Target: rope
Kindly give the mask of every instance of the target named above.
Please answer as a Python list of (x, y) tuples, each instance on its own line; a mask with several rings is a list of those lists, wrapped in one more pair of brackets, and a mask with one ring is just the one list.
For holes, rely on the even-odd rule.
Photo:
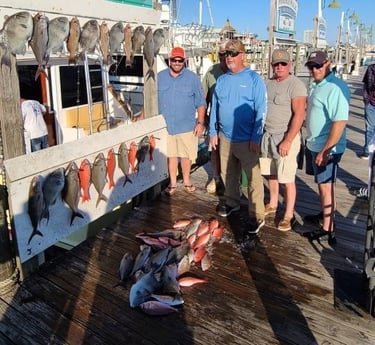
[(16, 285), (19, 284), (19, 272), (17, 268), (13, 273), (11, 277), (5, 280), (1, 281), (0, 282), (0, 296), (4, 295), (13, 291)]

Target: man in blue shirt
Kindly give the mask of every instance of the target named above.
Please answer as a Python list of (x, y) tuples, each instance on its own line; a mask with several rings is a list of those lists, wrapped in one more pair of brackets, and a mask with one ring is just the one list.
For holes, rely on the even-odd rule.
[(220, 140), (220, 155), (221, 173), (225, 188), (224, 199), (218, 204), (217, 211), (219, 215), (225, 217), (240, 209), (240, 194), (239, 185), (242, 169), (246, 174), (248, 181), (248, 202), (249, 224), (248, 233), (257, 234), (264, 224), (264, 194), (263, 179), (261, 175), (259, 163), (260, 146), (266, 110), (266, 90), (265, 83), (259, 75), (245, 66), (244, 62), (246, 58), (244, 44), (239, 40), (233, 39), (228, 41), (225, 47), (225, 59), (229, 71), (218, 78), (213, 96), (210, 117), (210, 142), (214, 150)]
[(307, 222), (320, 224), (320, 229), (305, 233), (310, 240), (328, 241), (330, 245), (336, 242), (334, 230), (334, 215), (336, 207), (335, 191), (334, 184), (336, 179), (338, 164), (346, 147), (346, 127), (349, 113), (350, 91), (348, 87), (344, 81), (336, 77), (330, 70), (330, 62), (325, 52), (321, 51), (316, 51), (311, 53), (306, 64), (314, 80), (313, 84), (308, 96), (308, 102), (306, 123), (307, 135), (307, 148), (311, 153), (312, 160), (311, 162), (314, 171), (315, 181), (318, 185), (321, 204), (321, 212), (316, 215), (308, 215), (303, 218)]
[(180, 158), (181, 166), (185, 191), (192, 194), (195, 190), (195, 186), (190, 182), (190, 174), (191, 164), (197, 159), (198, 143), (198, 137), (202, 135), (204, 131), (204, 119), (206, 108), (206, 104), (202, 85), (197, 75), (193, 72), (185, 68), (185, 50), (180, 47), (176, 47), (171, 50), (169, 61), (170, 61), (170, 67), (158, 73), (158, 98), (159, 112), (164, 116), (167, 126), (168, 135), (167, 142), (167, 148), (168, 166), (170, 182), (168, 187), (165, 192), (170, 196), (175, 193), (177, 186), (177, 181), (178, 163)]

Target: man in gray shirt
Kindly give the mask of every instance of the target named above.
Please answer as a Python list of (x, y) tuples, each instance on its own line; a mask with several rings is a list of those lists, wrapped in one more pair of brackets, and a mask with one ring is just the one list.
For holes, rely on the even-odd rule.
[(261, 172), (268, 180), (270, 199), (269, 203), (265, 205), (265, 215), (276, 214), (278, 206), (279, 184), (283, 184), (285, 187), (284, 193), (285, 209), (284, 214), (281, 220), (278, 224), (278, 230), (285, 231), (291, 230), (294, 222), (294, 209), (296, 197), (296, 189), (295, 178), (297, 167), (297, 158), (300, 148), (301, 139), (300, 136), (300, 130), (305, 118), (305, 114), (307, 91), (303, 82), (293, 75), (289, 74), (292, 65), (289, 54), (286, 50), (276, 49), (272, 55), (272, 66), (274, 74), (273, 78), (267, 81), (267, 113), (261, 147), (262, 151), (260, 160)]

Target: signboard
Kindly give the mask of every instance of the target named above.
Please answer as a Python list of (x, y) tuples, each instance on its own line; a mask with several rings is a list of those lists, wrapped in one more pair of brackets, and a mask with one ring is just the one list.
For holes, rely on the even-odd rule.
[(323, 17), (319, 17), (318, 20), (318, 39), (325, 40), (326, 40), (326, 21)]
[[(139, 194), (167, 178), (166, 138), (167, 134), (164, 118), (160, 115), (134, 123), (125, 125), (60, 145), (4, 161), (7, 177), (10, 210), (13, 221), (20, 262), (23, 263), (69, 235), (80, 229)], [(77, 186), (77, 180), (74, 176), (68, 177), (67, 167), (74, 162), (82, 173), (88, 167), (81, 164), (87, 159), (92, 172), (85, 177), (91, 175), (91, 179), (79, 177), (80, 187)], [(137, 147), (133, 152), (142, 148), (141, 140), (152, 135), (156, 138), (154, 150), (141, 152), (131, 159), (129, 151), (133, 144)], [(123, 167), (127, 165), (121, 153), (125, 153), (130, 161), (138, 161), (138, 169), (135, 171), (129, 167), (128, 173), (124, 174)], [(61, 168), (64, 168), (65, 178), (61, 176)], [(114, 154), (111, 159), (108, 151), (112, 150)], [(41, 188), (35, 188), (38, 182)], [(136, 159), (142, 155), (143, 159)], [(64, 194), (64, 187), (68, 187)], [(75, 199), (78, 194), (79, 200)]]
[(298, 7), (298, 0), (277, 0), (277, 20), (276, 31), (282, 33), (295, 34), (296, 30), (295, 26)]

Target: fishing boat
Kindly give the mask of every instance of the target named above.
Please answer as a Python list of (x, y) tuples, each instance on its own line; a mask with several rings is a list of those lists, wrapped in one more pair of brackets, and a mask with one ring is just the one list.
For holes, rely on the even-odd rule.
[[(156, 81), (144, 77), (149, 68), (141, 52), (134, 54), (134, 60), (131, 66), (125, 67), (124, 62), (126, 58), (123, 43), (119, 50), (110, 56), (111, 63), (106, 64), (97, 46), (93, 52), (80, 52), (74, 64), (70, 63), (68, 50), (51, 54), (44, 68), (46, 72), (35, 78), (39, 63), (34, 51), (28, 46), (25, 54), (16, 54), (16, 60), (21, 96), (27, 99), (35, 99), (46, 105), (49, 110), (46, 119), (49, 132), (49, 148), (4, 161), (11, 217), (17, 242), (17, 258), (20, 265), (57, 243), (73, 246), (87, 238), (87, 229), (90, 224), (144, 191), (157, 185), (166, 178), (166, 127), (163, 117), (157, 112)], [(84, 0), (76, 2), (54, 3), (46, 0), (30, 1), (20, 0), (16, 1), (6, 0), (0, 4), (0, 17), (5, 19), (0, 26), (4, 28), (7, 18), (20, 12), (29, 12), (33, 17), (40, 12), (50, 21), (58, 17), (77, 18), (82, 26), (89, 21), (105, 22), (110, 29), (117, 23), (129, 24), (133, 29), (139, 26), (154, 30), (160, 27), (161, 2), (156, 0)], [(110, 151), (114, 152), (118, 163), (113, 173), (114, 187), (107, 183), (107, 170), (98, 189), (94, 182), (90, 189), (91, 199), (87, 203), (80, 200), (76, 208), (82, 216), (70, 221), (72, 212), (63, 198), (49, 208), (49, 219), (39, 219), (34, 225), (30, 211), (30, 192), (36, 177), (44, 183), (49, 175), (62, 167), (65, 172), (72, 161), (78, 165), (86, 159), (90, 162), (91, 170), (103, 155), (107, 164)], [(131, 170), (126, 173), (119, 168), (120, 146), (128, 149), (134, 144), (140, 151), (144, 138), (158, 138), (152, 160), (148, 157), (136, 155), (137, 172)], [(166, 67), (162, 57), (156, 56), (152, 68), (156, 71)], [(126, 183), (127, 173), (132, 183)], [(35, 232), (40, 235), (29, 236)], [(80, 231), (80, 236), (73, 237)]]

